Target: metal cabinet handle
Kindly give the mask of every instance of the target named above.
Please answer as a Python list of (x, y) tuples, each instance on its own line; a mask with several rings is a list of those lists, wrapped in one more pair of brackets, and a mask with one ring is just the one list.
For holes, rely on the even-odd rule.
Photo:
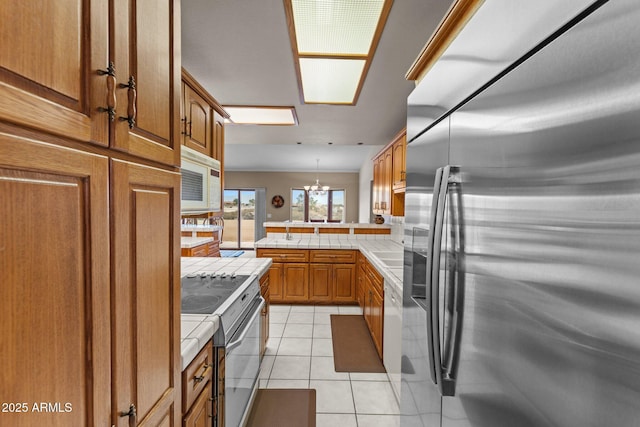
[(196, 384), (203, 381), (206, 377), (209, 369), (210, 369), (212, 365), (208, 364), (204, 364), (203, 367), (204, 369), (201, 375), (199, 376), (194, 376), (194, 381)]
[(131, 404), (130, 405), (129, 410), (126, 412), (120, 412), (120, 417), (127, 417), (135, 419), (137, 415), (137, 413), (135, 405), (133, 403)]
[(116, 80), (115, 75), (115, 66), (113, 62), (110, 62), (106, 70), (98, 69), (97, 72), (98, 75), (106, 75), (107, 91), (106, 107), (98, 107), (98, 112), (107, 112), (109, 116), (109, 120), (113, 122), (115, 120), (116, 108), (115, 84)]

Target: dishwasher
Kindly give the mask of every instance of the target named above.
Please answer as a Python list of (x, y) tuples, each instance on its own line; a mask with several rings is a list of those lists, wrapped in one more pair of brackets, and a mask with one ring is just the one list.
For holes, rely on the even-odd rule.
[(384, 285), (384, 316), (383, 339), (383, 360), (386, 371), (397, 401), (400, 402), (401, 375), (402, 341), (402, 302), (401, 293), (396, 287), (385, 280)]

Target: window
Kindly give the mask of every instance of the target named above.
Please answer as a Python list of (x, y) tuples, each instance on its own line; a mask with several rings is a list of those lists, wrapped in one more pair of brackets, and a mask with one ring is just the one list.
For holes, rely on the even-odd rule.
[(307, 193), (304, 189), (298, 188), (292, 189), (291, 216), (291, 221), (303, 221), (307, 222), (312, 221), (345, 222), (345, 190), (330, 190), (323, 194), (314, 194), (313, 192)]

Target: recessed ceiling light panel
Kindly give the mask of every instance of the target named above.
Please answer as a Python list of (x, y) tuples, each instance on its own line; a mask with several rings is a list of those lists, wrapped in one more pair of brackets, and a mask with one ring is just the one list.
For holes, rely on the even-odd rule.
[(283, 0), (284, 4), (298, 82), (302, 102), (309, 103), (338, 104), (355, 105), (359, 96), (392, 5), (393, 0)]
[(381, 0), (291, 0), (292, 6), (299, 54), (338, 54), (347, 55), (351, 54), (368, 55), (385, 1)]
[(230, 118), (225, 122), (233, 124), (275, 125), (286, 126), (294, 126), (298, 124), (297, 118), (294, 107), (262, 106), (224, 106), (225, 111), (229, 114)]

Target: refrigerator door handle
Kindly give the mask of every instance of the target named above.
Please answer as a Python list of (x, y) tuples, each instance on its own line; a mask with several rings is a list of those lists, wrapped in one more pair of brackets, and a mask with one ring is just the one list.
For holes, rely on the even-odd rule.
[[(438, 304), (437, 299), (434, 304), (433, 293), (433, 289), (432, 274), (434, 254), (434, 237), (436, 226), (438, 203), (440, 190), (443, 174), (443, 167), (436, 170), (429, 223), (429, 233), (427, 241), (427, 252), (426, 275), (425, 281), (426, 285), (427, 308), (426, 313), (427, 337), (429, 364), (429, 371), (431, 379), (434, 384), (438, 384), (437, 373), (440, 369), (436, 364), (436, 350), (434, 336), (434, 329), (432, 323), (432, 315), (433, 311)], [(437, 329), (435, 337), (439, 341)], [(439, 352), (439, 342), (438, 343), (437, 351)]]
[[(445, 223), (445, 203), (449, 188), (450, 179), (456, 180), (451, 175), (452, 169), (455, 173), (459, 168), (449, 165), (438, 170), (434, 186), (434, 204), (432, 204), (432, 215), (431, 220), (433, 229), (429, 243), (431, 247), (427, 271), (428, 288), (430, 292), (430, 325), (428, 324), (428, 334), (430, 355), (433, 359), (432, 368), (432, 374), (435, 374), (435, 382), (443, 396), (453, 396), (455, 391), (455, 379), (448, 375), (444, 375), (440, 342), (440, 306), (439, 302), (440, 292), (440, 285), (439, 280), (442, 237)], [(446, 337), (459, 336), (459, 332), (447, 333)], [(443, 346), (450, 349), (450, 343), (444, 341)], [(437, 202), (436, 197), (435, 185), (437, 185)]]

